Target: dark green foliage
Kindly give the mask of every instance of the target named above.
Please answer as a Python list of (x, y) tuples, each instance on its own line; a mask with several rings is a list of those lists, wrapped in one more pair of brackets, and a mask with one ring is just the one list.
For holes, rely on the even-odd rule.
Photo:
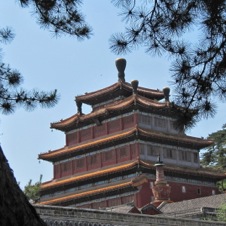
[(0, 184), (0, 225), (3, 226), (44, 226), (46, 225), (40, 218), (37, 214), (33, 206), (29, 202), (27, 198), (21, 190), (18, 185), (11, 169), (5, 156), (0, 146), (0, 177), (1, 175)]
[(21, 6), (26, 7), (32, 7), (34, 12), (37, 17), (38, 23), (44, 28), (51, 30), (57, 36), (64, 34), (70, 35), (77, 38), (81, 39), (85, 38), (89, 38), (91, 32), (91, 28), (87, 24), (82, 14), (79, 10), (80, 4), (81, 6), (82, 1), (78, 0), (18, 0), (21, 4)]
[(223, 204), (217, 211), (217, 220), (219, 221), (226, 222), (226, 204)]
[[(51, 31), (57, 36), (64, 34), (79, 38), (79, 39), (88, 38), (91, 33), (91, 29), (85, 21), (83, 16), (79, 10), (79, 6), (81, 5), (81, 1), (77, 0), (17, 0), (22, 7), (28, 7), (32, 8), (34, 13), (37, 17), (38, 23), (44, 28), (46, 28)], [(37, 104), (43, 107), (51, 107), (57, 103), (57, 95), (56, 90), (49, 92), (40, 92), (36, 90), (28, 91), (21, 88), (20, 86), (23, 80), (21, 75), (18, 71), (13, 69), (2, 61), (0, 58), (0, 111), (5, 114), (14, 112), (17, 106), (21, 106), (28, 110), (34, 109), (37, 105)], [(7, 43), (13, 39), (14, 35), (10, 28), (2, 28), (0, 31), (0, 44)]]
[[(28, 91), (24, 90), (21, 86), (23, 79), (20, 73), (16, 70), (10, 68), (10, 66), (4, 64), (0, 58), (0, 109), (1, 113), (6, 114), (14, 112), (17, 106), (21, 106), (28, 110), (34, 109), (38, 104), (43, 107), (49, 107), (54, 106), (57, 102), (57, 92), (56, 90), (49, 92), (40, 92), (36, 90)], [(8, 43), (13, 39), (14, 35), (10, 29), (6, 28), (0, 30), (0, 43)]]
[[(148, 53), (160, 55), (164, 53), (171, 57), (173, 63), (171, 69), (176, 96), (175, 101), (178, 104), (186, 108), (185, 115), (190, 108), (199, 111), (191, 120), (190, 126), (201, 118), (206, 118), (214, 115), (216, 107), (214, 103), (214, 97), (222, 100), (226, 99), (226, 0), (202, 0), (198, 1), (192, 0), (156, 0), (152, 1), (136, 0), (111, 0), (121, 11), (121, 15), (127, 26), (125, 32), (113, 35), (111, 39), (111, 50), (118, 54), (129, 52), (142, 45)], [(192, 37), (187, 38), (190, 31), (193, 31)]]
[(32, 185), (32, 180), (30, 180), (26, 186), (24, 188), (24, 193), (28, 199), (29, 201), (34, 202), (34, 203), (38, 201), (40, 197), (39, 190), (40, 192), (40, 187), (42, 179), (42, 174), (39, 181), (33, 184)]
[(204, 166), (208, 166), (213, 167), (219, 169), (225, 169), (226, 167), (226, 125), (225, 123), (222, 127), (222, 129), (209, 135), (208, 138), (214, 141), (214, 143), (206, 149), (206, 151), (202, 154), (201, 159), (201, 164)]

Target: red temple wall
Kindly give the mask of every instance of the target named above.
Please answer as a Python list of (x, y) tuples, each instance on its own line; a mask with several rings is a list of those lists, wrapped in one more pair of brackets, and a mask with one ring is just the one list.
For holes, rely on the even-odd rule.
[(97, 152), (94, 154), (87, 155), (83, 157), (76, 159), (68, 160), (68, 161), (57, 164), (54, 165), (54, 179), (57, 179), (69, 176), (75, 175), (75, 174), (89, 171), (102, 168), (103, 167), (105, 167), (128, 161), (133, 159), (137, 159), (137, 144), (135, 143), (133, 144), (129, 144), (113, 149), (103, 152)]
[(122, 118), (118, 118), (114, 120), (106, 122), (101, 125), (98, 126), (96, 125), (76, 131), (71, 133), (67, 133), (66, 136), (66, 146), (71, 146), (90, 140), (95, 139), (99, 137), (104, 136), (118, 132), (122, 131), (122, 130), (130, 128), (137, 124), (137, 115), (135, 114), (131, 114), (133, 115), (125, 116)]
[[(169, 182), (169, 184), (171, 187), (171, 195), (170, 193), (171, 200), (175, 202), (179, 201), (186, 200), (203, 197), (213, 195), (213, 189), (215, 192), (215, 194), (219, 194), (220, 193), (217, 189), (216, 187), (207, 186), (199, 185), (200, 184), (195, 185), (183, 183), (173, 182)], [(185, 188), (185, 192), (182, 191), (182, 186), (186, 187)]]
[(148, 182), (146, 183), (145, 183), (140, 187), (138, 192), (135, 195), (135, 206), (138, 208), (140, 208), (147, 204), (151, 202), (152, 192), (150, 188), (150, 183)]

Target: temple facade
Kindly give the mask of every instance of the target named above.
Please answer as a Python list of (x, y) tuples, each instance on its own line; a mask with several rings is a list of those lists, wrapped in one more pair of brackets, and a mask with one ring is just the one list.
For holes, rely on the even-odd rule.
[[(97, 209), (111, 207), (126, 204), (130, 204), (137, 209), (144, 208), (147, 212), (151, 203), (155, 204), (159, 197), (164, 197), (158, 204), (162, 202), (174, 202), (212, 195), (219, 193), (215, 182), (225, 178), (225, 174), (208, 171), (200, 167), (199, 156), (199, 151), (212, 143), (211, 141), (186, 135), (183, 126), (174, 126), (182, 114), (183, 109), (170, 102), (170, 89), (165, 87), (162, 91), (141, 87), (136, 79), (130, 83), (126, 82), (124, 72), (126, 65), (126, 60), (121, 58), (116, 60), (116, 65), (118, 72), (118, 82), (108, 87), (76, 97), (77, 113), (66, 119), (51, 124), (51, 128), (65, 132), (65, 146), (59, 149), (40, 154), (38, 158), (53, 163), (53, 179), (41, 184), (41, 193), (40, 204), (49, 205), (71, 206)], [(92, 111), (87, 114), (83, 113), (82, 108), (84, 104), (92, 106)], [(164, 180), (160, 178), (164, 172)], [(160, 171), (156, 175), (157, 167)], [(165, 194), (161, 183), (165, 187)]]

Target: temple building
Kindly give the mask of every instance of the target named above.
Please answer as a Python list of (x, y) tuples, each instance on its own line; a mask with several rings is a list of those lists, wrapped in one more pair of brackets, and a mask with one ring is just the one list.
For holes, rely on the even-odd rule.
[[(219, 192), (216, 186), (216, 182), (225, 178), (225, 174), (206, 170), (200, 166), (199, 157), (200, 149), (208, 147), (212, 141), (186, 135), (183, 126), (176, 128), (175, 123), (182, 115), (182, 108), (170, 102), (170, 89), (165, 87), (162, 91), (141, 87), (136, 79), (130, 83), (126, 82), (124, 72), (126, 65), (126, 60), (121, 58), (116, 60), (116, 65), (118, 72), (118, 81), (112, 85), (97, 91), (84, 94), (76, 97), (77, 113), (66, 119), (51, 124), (51, 128), (59, 130), (65, 133), (65, 146), (59, 149), (40, 154), (38, 158), (53, 163), (53, 179), (41, 184), (41, 193), (40, 204), (47, 205), (72, 206), (97, 209), (129, 204), (133, 207), (135, 212), (143, 208), (144, 212), (151, 211), (163, 202), (174, 202), (218, 194)], [(92, 111), (87, 114), (83, 113), (82, 108), (84, 104), (92, 106)]]

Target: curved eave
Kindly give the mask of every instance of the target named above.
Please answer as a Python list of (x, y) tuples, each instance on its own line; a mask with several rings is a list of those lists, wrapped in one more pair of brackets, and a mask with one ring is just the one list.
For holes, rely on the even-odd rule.
[(46, 153), (39, 154), (39, 159), (41, 159), (53, 162), (58, 160), (63, 159), (81, 154), (81, 150), (83, 152), (90, 150), (94, 147), (98, 147), (100, 149), (106, 146), (110, 146), (115, 142), (117, 143), (132, 140), (140, 139), (142, 140), (151, 141), (157, 143), (163, 143), (171, 145), (176, 145), (180, 147), (187, 147), (196, 149), (200, 149), (208, 146), (212, 144), (213, 142), (209, 140), (187, 136), (182, 136), (177, 134), (175, 135), (163, 133), (160, 132), (147, 130), (135, 127), (115, 135), (105, 137), (98, 140), (91, 141), (75, 146), (69, 147), (65, 147), (54, 151), (50, 151)]
[(57, 129), (63, 131), (67, 131), (69, 130), (80, 123), (82, 123), (86, 121), (90, 121), (92, 124), (94, 119), (103, 116), (107, 116), (111, 113), (117, 112), (119, 114), (127, 109), (129, 109), (132, 107), (136, 109), (142, 108), (147, 111), (153, 112), (164, 111), (169, 114), (173, 112), (173, 115), (177, 114), (181, 109), (177, 107), (173, 107), (168, 103), (155, 101), (136, 94), (124, 99), (108, 105), (102, 108), (85, 115), (85, 114), (79, 115), (81, 114), (76, 114), (67, 119), (61, 121), (56, 123), (51, 123), (51, 128)]
[[(72, 186), (74, 184), (83, 181), (87, 181), (94, 178), (100, 178), (106, 175), (112, 175), (119, 172), (131, 172), (131, 170), (137, 169), (139, 168), (142, 172), (145, 168), (146, 173), (150, 173), (151, 171), (155, 172), (155, 167), (153, 163), (146, 162), (139, 159), (132, 162), (121, 165), (110, 167), (93, 172), (74, 176), (69, 178), (56, 180), (52, 180), (52, 181), (41, 184), (41, 192), (44, 191), (55, 189), (59, 189), (60, 187), (64, 187), (70, 185)], [(165, 174), (167, 175), (170, 173), (181, 175), (190, 175), (195, 178), (196, 177), (198, 177), (210, 179), (217, 181), (221, 180), (226, 178), (226, 174), (213, 171), (214, 170), (207, 170), (202, 168), (196, 169), (192, 169), (192, 168), (172, 166), (166, 165), (164, 168)], [(143, 179), (146, 180), (146, 176), (144, 176), (140, 178), (139, 177), (134, 179), (133, 182), (134, 185), (139, 186), (139, 183), (143, 183)]]
[(194, 169), (186, 167), (170, 166), (165, 166), (164, 169), (166, 173), (165, 173), (167, 176), (167, 172), (171, 172), (171, 173), (175, 174), (175, 173), (179, 175), (190, 175), (195, 178), (195, 177), (199, 177), (204, 178), (204, 177), (208, 179), (212, 179), (216, 181), (223, 180), (221, 179), (226, 179), (226, 174), (221, 172), (222, 173), (215, 172), (217, 171), (203, 169), (203, 168)]
[(62, 148), (57, 150), (51, 151), (50, 151), (46, 153), (39, 154), (39, 157), (37, 158), (49, 161), (53, 161), (59, 158), (59, 157), (69, 155), (80, 150), (86, 150), (90, 148), (98, 146), (99, 147), (106, 143), (122, 140), (122, 139), (127, 138), (130, 136), (133, 136), (136, 130), (136, 128), (132, 128), (132, 129), (125, 131), (122, 133), (106, 137), (101, 139), (88, 142), (85, 143), (77, 146), (67, 147)]
[(80, 199), (84, 197), (88, 197), (109, 192), (115, 191), (129, 187), (133, 187), (133, 183), (130, 179), (129, 181), (125, 181), (122, 183), (101, 187), (94, 189), (93, 188), (89, 190), (81, 192), (75, 194), (67, 195), (62, 197), (56, 198), (51, 199), (51, 200), (42, 201), (38, 204), (44, 205), (59, 204), (67, 202), (73, 200)]
[(149, 139), (147, 140), (152, 140), (156, 142), (159, 142), (169, 144), (178, 144), (178, 146), (181, 146), (200, 149), (210, 146), (213, 142), (212, 140), (208, 140), (194, 137), (181, 135), (177, 134), (170, 134), (162, 133), (154, 131), (151, 131), (139, 128), (139, 133), (140, 135), (145, 137)]
[[(120, 81), (112, 85), (102, 89), (82, 95), (76, 97), (76, 101), (90, 105), (94, 105), (106, 100), (107, 99), (111, 99), (113, 95), (114, 96), (116, 97), (124, 93), (126, 97), (127, 96), (132, 95), (133, 91), (133, 89), (130, 83)], [(141, 95), (151, 99), (160, 100), (164, 98), (164, 95), (162, 91), (156, 90), (140, 87), (138, 87), (137, 92)]]
[(121, 165), (121, 164), (117, 166), (111, 167), (104, 169), (99, 170), (94, 172), (88, 173), (86, 172), (85, 174), (77, 175), (73, 177), (64, 179), (56, 180), (58, 181), (54, 180), (46, 183), (41, 184), (41, 185), (40, 189), (43, 190), (49, 189), (62, 186), (65, 186), (69, 184), (76, 183), (80, 181), (85, 181), (91, 178), (94, 178), (106, 175), (114, 174), (115, 173), (124, 171), (129, 170), (137, 166), (138, 164), (138, 160), (131, 162)]
[[(180, 166), (178, 166), (172, 165), (174, 166), (169, 165), (165, 165), (164, 168), (164, 169), (166, 176), (169, 172), (173, 173), (177, 173), (179, 175), (185, 175), (183, 174), (190, 175), (200, 177), (211, 178), (217, 181), (221, 180), (226, 178), (226, 173), (220, 172), (220, 173), (210, 169), (209, 170), (202, 168), (192, 168)], [(150, 170), (155, 170), (155, 166), (154, 166), (153, 162), (140, 160), (138, 163), (142, 170), (144, 168), (146, 173), (150, 173)], [(147, 170), (148, 168), (148, 172)]]
[(58, 122), (55, 122), (50, 124), (50, 128), (52, 128), (64, 131), (64, 128), (67, 127), (67, 126), (72, 124), (78, 120), (80, 116), (79, 114), (74, 114), (76, 115), (73, 115), (70, 117), (66, 119), (63, 119)]

